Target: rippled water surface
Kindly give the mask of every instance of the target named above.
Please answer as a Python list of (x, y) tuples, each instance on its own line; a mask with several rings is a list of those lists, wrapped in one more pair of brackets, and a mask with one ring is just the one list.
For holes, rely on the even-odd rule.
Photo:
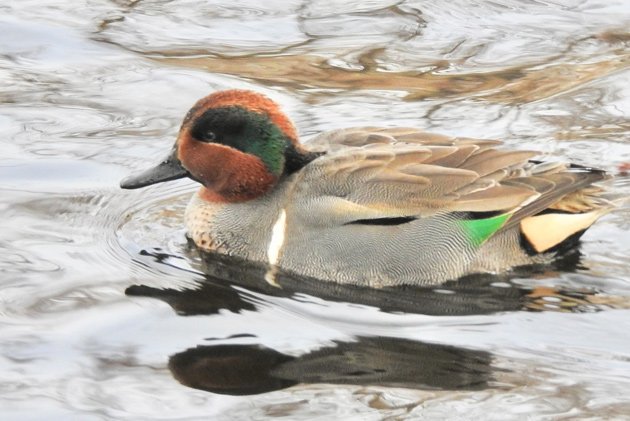
[[(473, 277), (430, 290), (410, 289), (386, 291), (336, 288), (281, 276), (281, 290), (262, 282), (259, 268), (227, 261), (203, 261), (185, 240), (181, 217), (195, 183), (182, 181), (129, 192), (117, 188), (121, 177), (160, 159), (171, 146), (184, 113), (200, 97), (220, 88), (249, 88), (268, 94), (285, 107), (305, 139), (323, 130), (360, 125), (414, 126), (451, 135), (504, 139), (508, 146), (538, 149), (554, 159), (567, 159), (618, 173), (630, 163), (630, 4), (626, 1), (296, 1), (88, 0), (26, 0), (0, 3), (0, 210), (0, 418), (5, 419), (348, 419), (616, 419), (630, 416), (630, 361), (630, 214), (626, 206), (604, 218), (585, 235), (581, 251), (552, 266), (492, 277)], [(629, 182), (621, 176), (612, 188), (628, 194)]]

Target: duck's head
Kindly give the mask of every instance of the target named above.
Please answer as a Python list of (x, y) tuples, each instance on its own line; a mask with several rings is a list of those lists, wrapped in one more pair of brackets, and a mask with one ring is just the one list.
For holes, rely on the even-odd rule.
[(296, 129), (286, 115), (281, 112), (277, 104), (268, 98), (255, 92), (240, 90), (229, 90), (214, 93), (198, 101), (187, 113), (172, 151), (166, 159), (156, 166), (138, 174), (127, 177), (120, 184), (123, 189), (134, 189), (157, 183), (188, 177), (203, 184), (202, 195), (209, 201), (236, 202), (253, 199), (269, 191), (282, 176), (294, 172), (317, 156), (304, 151), (298, 142)]

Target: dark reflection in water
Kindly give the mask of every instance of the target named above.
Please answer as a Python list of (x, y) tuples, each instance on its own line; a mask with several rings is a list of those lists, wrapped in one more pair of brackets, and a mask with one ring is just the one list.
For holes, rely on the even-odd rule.
[(297, 357), (293, 357), (258, 345), (231, 345), (199, 346), (174, 355), (170, 358), (169, 367), (175, 378), (183, 384), (195, 388), (221, 394), (236, 395), (257, 394), (286, 388), (299, 383), (305, 384), (322, 383), (329, 384), (374, 385), (420, 389), (474, 390), (487, 388), (492, 379), (491, 354), (485, 352), (395, 338), (376, 337), (372, 338), (360, 337), (354, 342), (335, 342), (335, 346), (322, 348)]
[[(492, 364), (492, 355), (488, 352), (390, 337), (359, 337), (349, 342), (336, 341), (333, 345), (294, 357), (260, 345), (200, 345), (171, 356), (169, 366), (174, 377), (184, 385), (220, 394), (237, 395), (257, 394), (286, 388), (301, 383), (320, 383), (401, 387), (419, 389), (482, 389), (491, 387), (492, 376), (497, 370)], [(165, 301), (180, 315), (213, 315), (224, 309), (234, 312), (257, 310), (250, 294), (289, 298), (294, 298), (297, 293), (315, 296), (331, 302), (347, 302), (372, 306), (386, 312), (399, 312), (443, 316), (484, 314), (525, 310), (546, 310), (543, 299), (553, 297), (556, 310), (583, 311), (594, 309), (588, 303), (589, 292), (518, 286), (510, 282), (513, 278), (554, 276), (554, 270), (573, 271), (579, 267), (580, 253), (575, 251), (566, 255), (551, 266), (522, 268), (502, 276), (479, 275), (471, 276), (433, 288), (405, 287), (374, 289), (332, 284), (279, 272), (276, 279), (280, 287), (264, 282), (265, 266), (208, 254), (204, 256), (202, 268), (206, 276), (199, 288), (182, 290), (153, 288), (145, 285), (134, 285), (127, 288), (127, 295), (152, 297)], [(170, 255), (159, 252), (142, 251), (145, 256), (152, 256), (159, 264), (168, 264)], [(245, 333), (236, 336), (253, 336)]]
[[(516, 278), (546, 278), (557, 275), (557, 271), (570, 272), (580, 267), (580, 254), (578, 250), (574, 250), (549, 265), (518, 268), (506, 274), (498, 275), (481, 274), (469, 276), (434, 287), (401, 286), (378, 289), (348, 285), (335, 284), (279, 272), (276, 277), (277, 287), (264, 281), (267, 266), (216, 255), (204, 255), (201, 268), (206, 277), (197, 289), (160, 289), (142, 285), (131, 286), (126, 290), (127, 295), (154, 297), (167, 302), (180, 315), (216, 314), (222, 309), (238, 312), (243, 309), (255, 311), (255, 305), (246, 299), (247, 291), (277, 297), (293, 298), (297, 293), (314, 296), (332, 302), (347, 302), (375, 307), (385, 312), (395, 312), (442, 316), (480, 315), (507, 311), (552, 309), (539, 306), (541, 298), (554, 296), (556, 310), (577, 311), (592, 311), (594, 306), (589, 306), (586, 298), (593, 294), (593, 290), (574, 290), (528, 287), (511, 283)], [(166, 254), (144, 251), (143, 254), (153, 256), (158, 263), (166, 264)]]

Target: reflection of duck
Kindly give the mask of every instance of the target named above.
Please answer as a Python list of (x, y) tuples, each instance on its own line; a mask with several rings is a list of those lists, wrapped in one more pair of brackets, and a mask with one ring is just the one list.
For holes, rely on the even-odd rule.
[(276, 267), (318, 279), (374, 287), (404, 284), (430, 285), (481, 271), (502, 271), (514, 266), (546, 261), (559, 250), (571, 246), (596, 219), (611, 209), (610, 203), (601, 198), (592, 184), (607, 177), (602, 171), (577, 166), (531, 161), (534, 152), (497, 150), (497, 141), (454, 138), (424, 133), (416, 129), (363, 128), (340, 130), (320, 135), (310, 143), (311, 151), (298, 144), (295, 128), (274, 102), (257, 93), (236, 90), (216, 93), (200, 100), (185, 118), (172, 154), (155, 168), (122, 181), (123, 188), (135, 188), (187, 176), (204, 185), (188, 207), (186, 218), (188, 233), (199, 248), (267, 264), (272, 268), (267, 278), (272, 284)]
[(323, 348), (297, 357), (287, 355), (256, 345), (229, 345), (199, 346), (174, 355), (170, 358), (169, 367), (175, 378), (185, 385), (219, 394), (238, 395), (257, 394), (285, 388), (300, 383), (317, 383), (363, 385), (374, 385), (422, 389), (482, 389), (487, 387), (493, 371), (490, 353), (396, 338), (376, 337), (372, 338), (360, 337), (354, 342), (336, 342), (336, 346)]
[[(223, 344), (198, 346), (170, 356), (169, 367), (174, 377), (187, 386), (222, 394), (238, 395), (262, 393), (285, 388), (301, 383), (322, 383), (432, 389), (480, 389), (488, 387), (498, 369), (492, 366), (492, 355), (487, 352), (397, 338), (375, 337), (358, 337), (355, 342), (342, 342), (295, 357), (258, 345)], [(594, 296), (580, 291), (564, 291), (551, 288), (521, 288), (509, 284), (510, 278), (495, 276), (476, 276), (441, 285), (439, 289), (411, 286), (376, 289), (320, 282), (306, 278), (294, 278), (291, 274), (278, 273), (279, 288), (260, 281), (266, 270), (265, 266), (214, 255), (203, 263), (208, 273), (198, 289), (160, 289), (139, 285), (130, 286), (126, 292), (130, 295), (158, 298), (168, 303), (180, 315), (214, 315), (225, 309), (235, 312), (257, 310), (257, 304), (268, 295), (291, 298), (298, 292), (300, 301), (305, 299), (304, 292), (331, 301), (343, 301), (374, 306), (386, 311), (451, 316), (522, 310), (558, 310), (579, 311), (596, 309), (590, 302)], [(570, 254), (562, 261), (562, 270), (574, 270), (578, 254)], [(536, 273), (535, 268), (529, 268), (519, 275), (548, 276), (546, 272)], [(155, 253), (155, 260), (165, 264), (165, 253)], [(254, 336), (242, 333), (231, 335), (230, 339)]]

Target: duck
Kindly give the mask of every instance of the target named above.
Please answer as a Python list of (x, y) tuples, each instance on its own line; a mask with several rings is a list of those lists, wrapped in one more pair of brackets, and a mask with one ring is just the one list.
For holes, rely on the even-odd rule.
[(377, 288), (403, 285), (434, 286), (472, 274), (505, 272), (519, 266), (549, 263), (564, 251), (575, 248), (582, 234), (597, 220), (616, 206), (604, 197), (601, 182), (611, 177), (605, 171), (569, 163), (537, 160), (537, 151), (504, 149), (500, 140), (446, 136), (408, 127), (353, 127), (324, 132), (301, 144), (295, 126), (274, 100), (257, 92), (235, 89), (215, 92), (197, 101), (185, 116), (174, 145), (167, 157), (155, 166), (121, 180), (122, 189), (133, 189), (187, 177), (202, 185), (189, 202), (184, 215), (187, 236), (201, 252), (228, 256), (262, 264), (268, 268), (266, 280), (274, 285), (276, 272), (280, 271), (328, 282)]

